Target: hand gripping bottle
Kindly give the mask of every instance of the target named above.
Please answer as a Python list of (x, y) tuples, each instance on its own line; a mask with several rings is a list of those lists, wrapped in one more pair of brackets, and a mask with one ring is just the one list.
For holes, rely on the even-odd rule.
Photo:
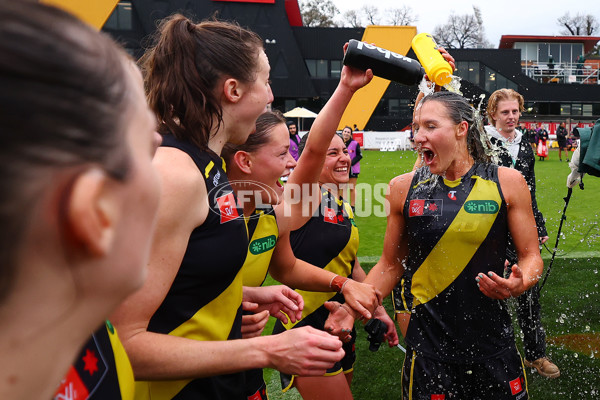
[(350, 41), (343, 60), (343, 64), (362, 70), (372, 69), (374, 75), (379, 77), (397, 82), (406, 85), (415, 85), (421, 82), (425, 72), (421, 65), (418, 61), (370, 44), (352, 39)]
[(413, 50), (426, 71), (428, 78), (439, 86), (443, 86), (451, 82), (452, 78), (452, 68), (438, 50), (438, 46), (432, 36), (426, 33), (420, 33), (413, 38), (412, 43)]

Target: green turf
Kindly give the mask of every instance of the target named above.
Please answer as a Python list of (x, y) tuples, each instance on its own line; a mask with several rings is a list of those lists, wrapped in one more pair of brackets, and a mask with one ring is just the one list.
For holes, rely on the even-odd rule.
[[(600, 178), (586, 176), (584, 179), (585, 189), (574, 188), (567, 212), (556, 256), (600, 256), (600, 245), (599, 208)], [(566, 161), (560, 162), (556, 151), (551, 151), (549, 160), (536, 163), (537, 192), (538, 206), (544, 215), (550, 239), (547, 243), (549, 250), (553, 249), (567, 191), (566, 178), (570, 171)], [(410, 171), (416, 158), (413, 151), (386, 152), (374, 151), (363, 151), (364, 157), (361, 161), (361, 173), (358, 179), (358, 184), (374, 185), (389, 182), (393, 177)], [(367, 262), (376, 260), (381, 254), (386, 222), (384, 217), (372, 215), (364, 217), (358, 215), (356, 219), (360, 232), (360, 239), (359, 258)], [(357, 208), (368, 211), (374, 209), (373, 203), (378, 206), (378, 199), (368, 196), (361, 201), (360, 193), (367, 191), (358, 191)], [(549, 257), (550, 253), (544, 248), (544, 256)]]
[[(600, 354), (587, 347), (576, 352), (566, 346), (550, 344), (555, 339), (570, 334), (600, 334), (599, 274), (600, 264), (600, 236), (597, 195), (600, 191), (600, 178), (585, 177), (585, 191), (575, 187), (567, 212), (567, 216), (553, 269), (541, 296), (543, 325), (546, 329), (548, 341), (547, 353), (561, 369), (561, 377), (554, 380), (545, 379), (527, 369), (528, 386), (531, 399), (600, 399)], [(352, 391), (356, 400), (400, 399), (400, 373), (404, 354), (397, 348), (382, 347), (375, 353), (369, 352), (365, 332), (357, 323), (358, 335), (356, 344), (357, 356)], [(563, 198), (567, 192), (565, 183), (569, 170), (566, 162), (559, 162), (557, 152), (551, 151), (549, 160), (536, 163), (538, 205), (546, 218), (550, 239), (547, 247), (553, 248), (564, 204)], [(411, 169), (415, 159), (414, 152), (389, 152), (365, 151), (358, 183), (386, 183), (392, 178)], [(385, 217), (357, 217), (361, 241), (359, 251), (362, 266), (368, 271), (380, 255), (385, 229)], [(271, 400), (288, 399), (296, 400), (301, 398), (294, 389), (285, 394), (281, 394), (278, 373), (267, 369), (265, 375), (268, 384)], [(546, 267), (551, 253), (544, 249), (543, 253)], [(391, 310), (389, 299), (385, 299), (386, 309)], [(517, 343), (521, 348), (521, 341), (517, 330)], [(362, 208), (368, 210), (373, 204), (368, 203)], [(272, 321), (265, 331), (271, 332)]]

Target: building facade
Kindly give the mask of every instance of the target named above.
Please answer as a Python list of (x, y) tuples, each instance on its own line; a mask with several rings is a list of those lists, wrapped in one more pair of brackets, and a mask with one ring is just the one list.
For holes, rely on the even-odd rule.
[[(120, 2), (102, 29), (124, 45), (134, 58), (141, 56), (159, 20), (175, 12), (180, 12), (197, 21), (213, 17), (220, 19), (234, 21), (258, 33), (264, 40), (266, 53), (270, 60), (272, 85), (275, 100), (272, 106), (284, 112), (298, 106), (318, 112), (329, 98), (338, 83), (342, 66), (342, 46), (350, 39), (362, 40), (365, 29), (359, 28), (303, 28), (297, 0), (125, 0)], [(476, 105), (483, 94), (485, 99), (496, 89), (505, 87), (515, 89), (523, 95), (526, 103), (523, 121), (544, 123), (565, 121), (569, 124), (594, 121), (600, 117), (600, 86), (598, 76), (598, 60), (583, 60), (583, 56), (600, 38), (595, 37), (503, 36), (498, 49), (455, 49), (450, 51), (456, 61), (456, 75), (460, 77), (462, 93)], [(366, 124), (359, 129), (383, 131), (402, 130), (411, 122), (413, 103), (419, 89), (391, 82)], [(411, 49), (406, 56), (417, 58)]]

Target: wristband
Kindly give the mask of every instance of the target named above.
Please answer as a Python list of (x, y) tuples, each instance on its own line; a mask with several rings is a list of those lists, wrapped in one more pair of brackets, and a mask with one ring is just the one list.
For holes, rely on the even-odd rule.
[(343, 289), (343, 287), (348, 280), (348, 278), (337, 275), (331, 279), (329, 287), (332, 289), (336, 292), (341, 293)]

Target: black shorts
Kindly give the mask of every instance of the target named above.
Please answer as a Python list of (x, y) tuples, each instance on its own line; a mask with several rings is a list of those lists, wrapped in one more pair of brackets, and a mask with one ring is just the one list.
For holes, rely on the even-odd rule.
[(414, 400), (441, 400), (458, 399), (481, 400), (528, 400), (527, 382), (521, 357), (517, 349), (513, 347), (505, 350), (495, 356), (483, 361), (464, 363), (452, 363), (417, 355), (412, 349), (408, 348), (402, 370), (402, 398)]
[(263, 369), (253, 369), (251, 370), (244, 371), (245, 378), (246, 396), (248, 400), (268, 400), (266, 384), (263, 377)]

